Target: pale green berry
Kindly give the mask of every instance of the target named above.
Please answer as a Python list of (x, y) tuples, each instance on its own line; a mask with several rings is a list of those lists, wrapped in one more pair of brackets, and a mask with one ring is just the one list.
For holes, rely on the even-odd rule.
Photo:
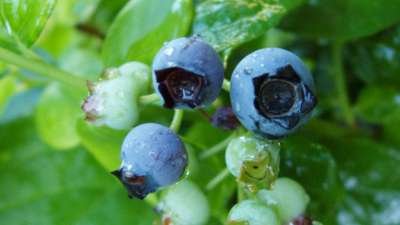
[(235, 205), (230, 211), (228, 216), (228, 220), (227, 224), (230, 225), (279, 225), (281, 224), (278, 217), (273, 209), (261, 202), (256, 200), (245, 200)]
[(288, 223), (305, 212), (307, 206), (310, 200), (310, 199), (303, 187), (295, 181), (289, 178), (279, 178), (273, 185), (272, 190), (261, 190), (257, 193), (257, 197), (262, 201), (272, 207), (276, 208), (278, 214), (283, 223)]
[(169, 188), (163, 196), (159, 205), (158, 204), (158, 209), (162, 212), (163, 216), (163, 224), (174, 225), (203, 225), (207, 224), (210, 214), (208, 201), (206, 197), (198, 187), (193, 183), (187, 180), (182, 180), (182, 181)]
[(279, 155), (280, 147), (279, 143), (272, 141), (258, 138), (258, 137), (250, 135), (244, 135), (246, 136), (241, 136), (234, 139), (230, 142), (227, 148), (225, 158), (228, 170), (240, 181), (248, 185), (265, 188), (270, 186), (277, 178), (279, 171)]
[(100, 81), (93, 83), (88, 83), (88, 87), (90, 92), (90, 96), (85, 101), (82, 107), (86, 114), (86, 119), (93, 124), (100, 126), (107, 126), (114, 129), (120, 130), (129, 129), (137, 122), (139, 115), (137, 102), (140, 95), (146, 92), (149, 88), (151, 76), (150, 69), (147, 65), (136, 62), (130, 62), (118, 68), (110, 68), (104, 73)]

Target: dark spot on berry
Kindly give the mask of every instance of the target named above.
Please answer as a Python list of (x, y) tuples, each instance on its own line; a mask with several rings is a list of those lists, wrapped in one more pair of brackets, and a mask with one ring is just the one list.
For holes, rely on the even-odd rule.
[(236, 129), (239, 125), (239, 122), (236, 117), (231, 107), (221, 107), (215, 112), (211, 118), (211, 122), (215, 127), (220, 128), (224, 130), (232, 130)]
[(165, 217), (164, 219), (163, 217), (163, 221), (162, 224), (165, 225), (171, 225), (172, 223), (172, 221), (170, 217)]
[(296, 225), (312, 225), (312, 219), (308, 217), (304, 216), (300, 216), (294, 220), (293, 221), (291, 224)]
[(156, 77), (158, 84), (158, 88), (164, 100), (164, 106), (167, 108), (172, 108), (179, 104), (187, 104), (189, 107), (194, 108), (200, 105), (202, 96), (201, 95), (201, 91), (203, 87), (206, 83), (203, 77), (199, 75), (178, 67), (171, 68), (155, 71)]
[(154, 182), (147, 177), (134, 175), (135, 174), (126, 173), (121, 169), (111, 172), (114, 175), (118, 178), (125, 187), (128, 192), (128, 197), (131, 198), (135, 197), (142, 200), (143, 199), (150, 193), (154, 192), (156, 188)]

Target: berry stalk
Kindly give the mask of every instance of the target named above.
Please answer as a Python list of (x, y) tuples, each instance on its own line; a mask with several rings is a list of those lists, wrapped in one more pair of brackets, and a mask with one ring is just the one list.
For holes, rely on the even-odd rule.
[(59, 69), (55, 67), (40, 60), (34, 59), (30, 59), (19, 55), (11, 51), (4, 48), (0, 47), (0, 61), (20, 67), (42, 75), (54, 80), (58, 81), (77, 88), (82, 90), (86, 90), (86, 81), (78, 76), (69, 73)]
[(180, 128), (184, 113), (184, 111), (183, 110), (175, 109), (174, 111), (174, 115), (172, 121), (170, 125), (170, 129), (174, 131), (176, 133), (178, 133)]
[(346, 78), (343, 69), (342, 51), (343, 47), (343, 43), (339, 42), (337, 42), (333, 44), (332, 49), (332, 57), (334, 80), (335, 81), (338, 94), (338, 102), (342, 111), (345, 122), (349, 125), (353, 125), (354, 123), (354, 116), (352, 112), (348, 96), (348, 92), (346, 84)]

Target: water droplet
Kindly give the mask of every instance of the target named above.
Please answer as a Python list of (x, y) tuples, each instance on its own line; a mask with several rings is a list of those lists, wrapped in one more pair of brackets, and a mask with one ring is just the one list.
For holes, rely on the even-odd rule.
[(170, 56), (173, 54), (174, 50), (174, 48), (173, 47), (169, 47), (165, 49), (164, 52), (165, 55)]
[(239, 112), (240, 112), (240, 104), (238, 103), (236, 103), (235, 106), (236, 111)]
[(177, 65), (173, 62), (167, 62), (167, 66), (169, 67), (173, 67)]
[(254, 70), (248, 67), (246, 67), (243, 71), (244, 74), (247, 75), (251, 75), (251, 74), (253, 71)]

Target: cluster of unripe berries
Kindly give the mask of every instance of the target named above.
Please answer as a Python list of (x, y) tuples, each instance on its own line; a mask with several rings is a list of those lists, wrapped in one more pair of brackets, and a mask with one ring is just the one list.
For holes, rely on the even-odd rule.
[[(307, 121), (316, 103), (313, 80), (308, 70), (299, 58), (286, 50), (275, 48), (267, 48), (255, 52), (247, 56), (238, 64), (231, 77), (230, 95), (233, 112), (243, 126), (253, 133), (232, 140), (226, 151), (226, 162), (229, 170), (252, 196), (249, 200), (242, 201), (233, 207), (229, 215), (229, 224), (270, 225), (288, 223), (303, 213), (308, 202), (308, 197), (300, 185), (286, 177), (277, 180), (279, 169), (279, 144), (268, 140), (285, 137)], [(188, 181), (182, 181), (176, 184), (185, 172), (188, 162), (185, 146), (180, 137), (167, 127), (153, 123), (147, 123), (134, 127), (126, 137), (122, 145), (121, 154), (122, 163), (120, 168), (112, 173), (120, 179), (130, 195), (141, 199), (160, 188), (175, 184), (165, 194), (159, 208), (165, 216), (164, 220), (166, 224), (204, 225), (208, 217), (207, 199), (195, 185)], [(152, 78), (153, 88), (160, 98), (164, 107), (179, 109), (193, 109), (209, 106), (219, 95), (224, 79), (224, 67), (216, 51), (201, 39), (194, 37), (176, 39), (166, 44), (155, 57), (152, 68)], [(127, 129), (137, 122), (137, 103), (139, 96), (147, 92), (150, 81), (148, 68), (140, 63), (129, 63), (118, 68), (107, 71), (101, 81), (89, 84), (90, 95), (85, 101), (83, 107), (88, 120), (98, 125), (105, 125), (115, 129)], [(192, 200), (197, 203), (192, 206), (201, 212), (189, 212)], [(176, 202), (182, 202), (180, 207)], [(200, 219), (198, 214), (204, 214)]]

